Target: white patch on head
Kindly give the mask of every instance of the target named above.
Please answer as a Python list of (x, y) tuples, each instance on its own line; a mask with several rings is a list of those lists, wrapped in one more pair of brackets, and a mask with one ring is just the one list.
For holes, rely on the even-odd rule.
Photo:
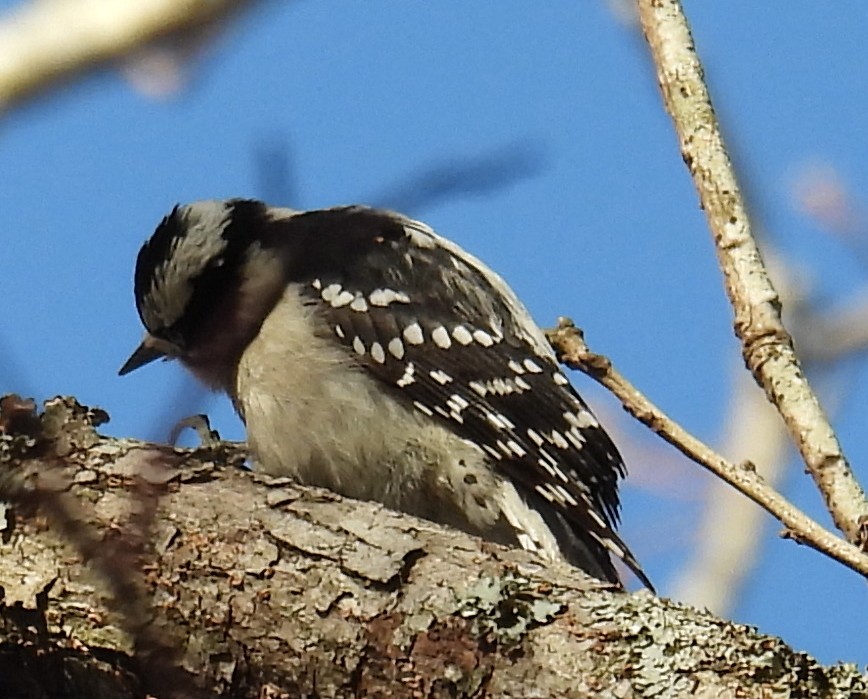
[(143, 320), (147, 328), (154, 330), (171, 326), (182, 317), (193, 293), (191, 280), (197, 278), (204, 269), (220, 259), (228, 243), (222, 235), (229, 221), (230, 208), (225, 201), (202, 201), (178, 208), (176, 215), (185, 234), (172, 239), (167, 256), (155, 269), (141, 309)]
[(405, 353), (404, 345), (400, 338), (394, 338), (389, 341), (388, 346), (388, 350), (394, 357), (398, 359), (402, 359)]
[(458, 325), (453, 329), (452, 334), (453, 338), (460, 344), (466, 346), (472, 343), (473, 337), (468, 329), (462, 325)]
[(403, 330), (403, 335), (404, 339), (408, 344), (415, 345), (419, 345), (424, 343), (424, 335), (421, 327), (416, 321)]
[(451, 346), (451, 340), (448, 332), (443, 326), (439, 326), (432, 331), (431, 336), (436, 346), (442, 349), (449, 349)]

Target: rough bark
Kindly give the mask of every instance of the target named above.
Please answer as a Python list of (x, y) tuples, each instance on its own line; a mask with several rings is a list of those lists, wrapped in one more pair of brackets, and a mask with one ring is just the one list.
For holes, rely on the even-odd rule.
[(39, 419), (19, 406), (0, 415), (0, 491), (15, 504), (7, 509), (0, 552), (0, 697), (137, 697), (141, 696), (296, 697), (672, 697), (868, 697), (868, 679), (852, 666), (824, 667), (776, 639), (644, 592), (621, 594), (565, 565), (544, 565), (525, 552), (509, 550), (371, 504), (344, 500), (324, 490), (302, 488), (284, 480), (265, 480), (240, 469), (238, 451), (222, 445), (190, 451), (98, 436), (91, 426), (102, 415), (57, 398)]

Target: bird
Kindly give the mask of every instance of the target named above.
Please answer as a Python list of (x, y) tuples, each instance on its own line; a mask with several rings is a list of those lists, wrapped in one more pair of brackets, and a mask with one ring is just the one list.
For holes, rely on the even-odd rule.
[(238, 198), (200, 201), (174, 207), (139, 250), (135, 266), (133, 295), (146, 336), (119, 371), (123, 376), (157, 359), (176, 359), (208, 388), (227, 393), (243, 423), (255, 468), (359, 500), (368, 500), (502, 544), (521, 547), (551, 561), (565, 561), (622, 590), (624, 585), (612, 558), (620, 559), (649, 590), (653, 585), (617, 531), (620, 505), (618, 487), (626, 467), (614, 443), (563, 372), (544, 333), (507, 283), (484, 263), (425, 224), (396, 212), (356, 205), (304, 211)]

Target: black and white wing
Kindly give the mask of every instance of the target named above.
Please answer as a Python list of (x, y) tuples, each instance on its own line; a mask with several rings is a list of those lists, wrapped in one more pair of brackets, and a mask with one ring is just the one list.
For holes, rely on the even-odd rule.
[(623, 560), (649, 588), (650, 583), (636, 560), (615, 531), (619, 512), (618, 481), (625, 469), (616, 447), (564, 375), (544, 335), (506, 284), (482, 263), (423, 224), (392, 213), (357, 206), (293, 214), (286, 222), (290, 280), (301, 285), (305, 299), (320, 308), (330, 333), (394, 396), (449, 427), (453, 432), (479, 446), (551, 528), (568, 559), (604, 579), (619, 580), (608, 552)]

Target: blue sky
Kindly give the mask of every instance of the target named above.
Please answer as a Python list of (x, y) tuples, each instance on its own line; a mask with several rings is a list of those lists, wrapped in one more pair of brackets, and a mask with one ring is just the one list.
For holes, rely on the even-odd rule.
[[(0, 336), (0, 392), (15, 391), (40, 398), (67, 393), (112, 413), (109, 434), (161, 439), (178, 413), (208, 411), (224, 436), (241, 437), (241, 428), (222, 397), (199, 402), (175, 365), (156, 365), (120, 380), (115, 372), (141, 337), (130, 279), (138, 247), (173, 204), (194, 199), (252, 195), (305, 209), (354, 202), (400, 206), (473, 252), (507, 278), (543, 326), (566, 314), (584, 328), (592, 348), (608, 355), (637, 386), (693, 432), (712, 443), (720, 436), (730, 377), (741, 363), (708, 232), (639, 36), (615, 20), (604, 2), (491, 3), (320, 0), (316, 2), (266, 3), (246, 15), (209, 49), (187, 90), (170, 100), (152, 100), (133, 90), (117, 72), (100, 72), (5, 116), (0, 133), (0, 289), (4, 330)], [(823, 302), (831, 305), (864, 285), (865, 271), (850, 250), (797, 209), (792, 182), (811, 163), (828, 163), (859, 194), (868, 182), (868, 65), (868, 6), (858, 0), (829, 4), (799, 0), (782, 5), (734, 0), (727, 3), (687, 3), (719, 113), (763, 226)], [(733, 616), (825, 660), (868, 661), (868, 602), (864, 580), (810, 551), (774, 537), (779, 528), (769, 519), (763, 560)], [(689, 546), (694, 518), (704, 477), (669, 450), (680, 495), (626, 482), (623, 532), (663, 593)], [(409, 180), (435, 166), (454, 172), (481, 158), (502, 158), (513, 164), (512, 176), (487, 190), (420, 202), (400, 193)], [(834, 375), (849, 390), (836, 423), (848, 454), (865, 484), (868, 452), (868, 373), (853, 360)], [(587, 379), (578, 375), (574, 383), (624, 439), (648, 446), (654, 440)], [(819, 520), (828, 522), (812, 485), (795, 462), (785, 491)], [(289, 155), (292, 175), (284, 193), (263, 178), (263, 152), (268, 148)], [(640, 463), (629, 464), (643, 484), (655, 479)]]

